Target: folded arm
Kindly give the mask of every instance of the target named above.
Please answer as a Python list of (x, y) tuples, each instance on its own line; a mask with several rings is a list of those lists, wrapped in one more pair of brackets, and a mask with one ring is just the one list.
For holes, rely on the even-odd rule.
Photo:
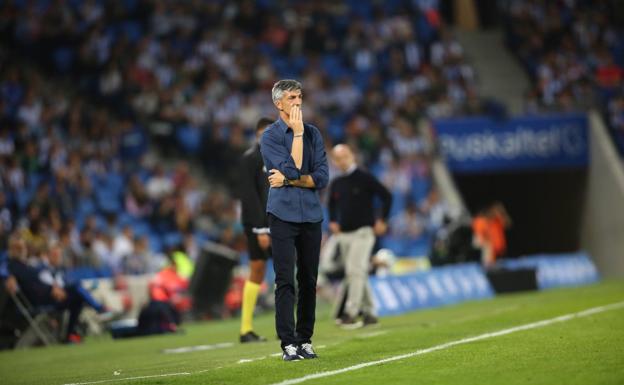
[(268, 169), (278, 169), (284, 176), (290, 180), (296, 180), (300, 178), (301, 173), (290, 153), (277, 136), (270, 130), (266, 130), (262, 136), (261, 141), (261, 151), (264, 163)]
[(313, 179), (310, 175), (302, 175), (297, 179), (289, 179), (282, 173), (277, 169), (271, 169), (269, 178), (268, 176), (269, 183), (272, 188), (277, 188), (284, 187), (284, 180), (287, 179), (289, 180), (289, 186), (299, 187), (304, 188), (316, 188), (315, 183)]

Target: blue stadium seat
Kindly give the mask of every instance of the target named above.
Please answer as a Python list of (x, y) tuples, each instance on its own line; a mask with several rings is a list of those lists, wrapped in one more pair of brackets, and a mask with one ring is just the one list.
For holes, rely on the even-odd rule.
[(390, 217), (398, 214), (404, 211), (406, 207), (406, 198), (404, 194), (399, 191), (395, 190), (391, 191), (393, 198), (392, 205), (390, 213)]
[(72, 67), (74, 56), (74, 51), (68, 48), (60, 48), (54, 51), (54, 60), (56, 69), (60, 72), (65, 73), (69, 72)]
[(94, 214), (96, 210), (96, 206), (92, 199), (93, 198), (87, 197), (81, 197), (78, 202), (77, 209), (78, 215), (84, 216), (85, 217), (89, 215)]
[(199, 151), (201, 147), (202, 137), (201, 129), (190, 125), (181, 126), (176, 129), (176, 138), (179, 144), (185, 152), (195, 154)]
[(166, 248), (167, 247), (174, 247), (182, 243), (182, 235), (178, 232), (171, 232), (166, 234), (163, 238), (163, 242)]
[[(143, 33), (141, 26), (138, 22), (132, 21), (127, 21), (121, 24), (121, 29), (123, 30), (124, 34), (129, 41), (134, 43), (138, 41), (142, 37)], [(128, 1), (126, 0), (126, 4)]]
[(151, 250), (157, 253), (159, 253), (163, 251), (163, 243), (161, 239), (158, 235), (153, 232), (150, 232), (148, 236), (148, 240), (149, 244)]
[(331, 54), (327, 54), (322, 56), (321, 65), (323, 69), (331, 79), (336, 80), (348, 74), (341, 61), (341, 58), (337, 55)]
[(33, 196), (33, 190), (29, 189), (24, 189), (24, 190), (15, 194), (15, 201), (20, 212), (24, 212), (25, 211)]
[(329, 134), (333, 141), (338, 142), (342, 141), (345, 135), (344, 128), (344, 117), (332, 117), (328, 123), (327, 130)]
[(98, 207), (102, 212), (109, 213), (119, 213), (122, 209), (120, 198), (118, 193), (115, 192), (108, 189), (98, 189), (95, 194)]
[(140, 220), (134, 220), (129, 224), (131, 224), (133, 232), (134, 232), (135, 236), (141, 237), (149, 235), (151, 230), (150, 227), (149, 223), (146, 222), (148, 221)]

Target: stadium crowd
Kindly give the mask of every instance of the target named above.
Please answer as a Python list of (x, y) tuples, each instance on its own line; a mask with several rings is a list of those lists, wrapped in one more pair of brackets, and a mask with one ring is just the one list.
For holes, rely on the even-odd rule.
[(2, 83), (2, 91), (12, 96), (18, 103), (5, 105), (0, 145), (2, 165), (0, 169), (0, 209), (2, 221), (3, 247), (10, 232), (17, 229), (25, 235), (32, 256), (41, 255), (50, 241), (59, 241), (63, 245), (67, 267), (102, 267), (112, 272), (141, 273), (157, 271), (163, 259), (151, 255), (182, 243), (189, 254), (197, 255), (197, 237), (207, 237), (231, 245), (234, 238), (228, 237), (236, 223), (233, 201), (227, 200), (224, 191), (211, 191), (209, 195), (199, 189), (197, 182), (190, 174), (188, 163), (180, 161), (172, 171), (145, 161), (148, 139), (144, 130), (129, 119), (112, 120), (108, 118), (108, 112), (59, 93), (41, 81), (40, 75), (15, 68), (8, 71)]
[(617, 1), (602, 0), (598, 1), (573, 1), (551, 2), (541, 1), (509, 2), (505, 10), (508, 44), (525, 66), (533, 81), (533, 87), (527, 95), (526, 108), (530, 114), (550, 111), (584, 111), (591, 107), (598, 106), (606, 116), (620, 150), (624, 153), (624, 32), (622, 28), (624, 17)]
[(445, 27), (434, 1), (346, 2), (295, 2), (284, 5), (267, 2), (172, 2), (139, 0), (109, 3), (97, 1), (55, 2), (4, 2), (0, 7), (4, 63), (0, 81), (2, 120), (0, 132), (3, 238), (12, 230), (24, 231), (36, 251), (49, 237), (64, 243), (68, 266), (100, 266), (127, 274), (154, 271), (163, 259), (151, 256), (181, 243), (191, 256), (196, 256), (198, 240), (209, 238), (240, 249), (240, 236), (234, 201), (226, 190), (202, 191), (183, 161), (171, 171), (145, 161), (149, 143), (155, 143), (167, 154), (175, 148), (178, 156), (196, 155), (212, 176), (232, 188), (238, 156), (248, 147), (256, 118), (272, 113), (269, 88), (277, 77), (298, 77), (305, 86), (304, 116), (324, 130), (328, 145), (344, 140), (358, 150), (363, 163), (376, 173), (395, 194), (394, 223), (410, 222), (410, 227), (395, 226), (387, 244), (399, 254), (426, 253), (430, 193), (429, 158), (433, 151), (428, 118), (481, 112), (473, 70), (463, 57), (462, 49)]

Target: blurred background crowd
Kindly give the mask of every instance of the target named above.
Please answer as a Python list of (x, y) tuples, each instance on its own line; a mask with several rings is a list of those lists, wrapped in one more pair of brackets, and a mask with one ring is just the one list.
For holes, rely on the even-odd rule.
[[(446, 28), (436, 1), (345, 2), (272, 2), (46, 1), (4, 2), (0, 8), (2, 39), (0, 170), (3, 243), (12, 230), (24, 231), (35, 257), (48, 240), (57, 239), (63, 243), (68, 267), (99, 267), (105, 272), (139, 273), (157, 270), (167, 248), (182, 248), (195, 258), (199, 242), (207, 238), (243, 250), (233, 193), (238, 157), (253, 141), (253, 125), (260, 116), (275, 116), (269, 95), (272, 83), (280, 77), (301, 78), (305, 88), (304, 117), (324, 129), (327, 146), (345, 141), (357, 149), (361, 160), (394, 192), (393, 223), (386, 243), (399, 254), (427, 254), (429, 225), (440, 226), (442, 217), (429, 221), (429, 212), (441, 202), (430, 184), (430, 159), (434, 149), (429, 118), (482, 113), (484, 108), (476, 89), (476, 75), (450, 31)], [(190, 169), (199, 163), (212, 181), (203, 187)], [(152, 151), (169, 159), (168, 163), (149, 155)]]
[[(25, 240), (32, 263), (46, 258), (50, 244), (61, 247), (63, 266), (78, 278), (154, 273), (166, 265), (173, 251), (181, 252), (195, 262), (207, 239), (244, 254), (246, 250), (236, 194), (239, 157), (253, 142), (256, 120), (277, 115), (269, 94), (276, 79), (297, 78), (304, 86), (303, 118), (321, 128), (328, 151), (336, 143), (347, 143), (356, 151), (359, 163), (375, 174), (394, 195), (388, 234), (379, 240), (376, 249), (385, 248), (400, 256), (425, 256), (437, 253), (436, 242), (457, 213), (451, 210), (432, 181), (432, 164), (438, 153), (432, 119), (488, 115), (502, 119), (508, 114), (502, 102), (479, 96), (479, 77), (449, 25), (449, 1), (430, 0), (346, 1), (262, 1), (54, 0), (13, 0), (0, 2), (0, 252), (6, 252), (10, 233), (19, 233)], [(527, 113), (538, 114), (555, 111), (582, 111), (597, 105), (604, 114), (616, 141), (624, 152), (624, 37), (613, 10), (617, 1), (529, 1), (496, 1), (510, 50), (532, 78), (525, 105)]]
[(526, 111), (531, 113), (583, 111), (598, 106), (606, 116), (620, 150), (624, 150), (624, 41), (621, 20), (617, 20), (616, 1), (543, 1), (509, 2), (503, 14), (505, 22), (508, 45), (525, 67), (534, 83), (526, 96)]

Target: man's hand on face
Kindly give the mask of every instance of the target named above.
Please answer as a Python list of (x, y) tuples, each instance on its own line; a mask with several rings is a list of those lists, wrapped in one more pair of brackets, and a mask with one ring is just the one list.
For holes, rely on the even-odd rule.
[(301, 107), (300, 105), (292, 105), (290, 112), (288, 125), (292, 128), (295, 135), (303, 134), (304, 130)]
[(270, 172), (271, 175), (268, 178), (271, 187), (274, 188), (278, 188), (283, 187), (285, 177), (279, 170), (275, 169), (271, 169)]

